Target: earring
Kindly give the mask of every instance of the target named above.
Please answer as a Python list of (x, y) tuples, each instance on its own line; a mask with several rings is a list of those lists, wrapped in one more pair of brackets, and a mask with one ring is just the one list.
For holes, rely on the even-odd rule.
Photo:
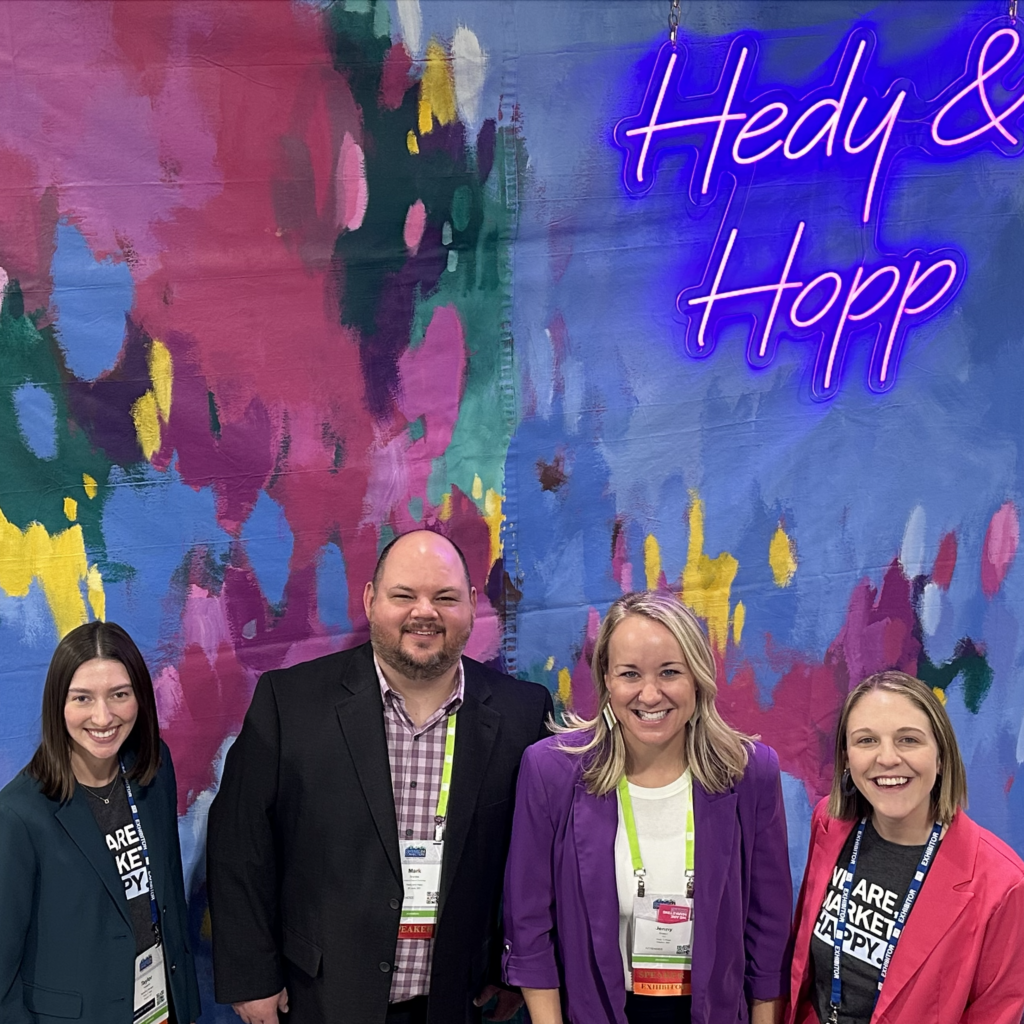
[(614, 730), (618, 723), (618, 721), (613, 712), (610, 705), (606, 705), (603, 711), (603, 716), (609, 730)]
[(849, 796), (854, 795), (857, 791), (849, 769), (847, 767), (842, 774), (840, 788), (844, 795)]

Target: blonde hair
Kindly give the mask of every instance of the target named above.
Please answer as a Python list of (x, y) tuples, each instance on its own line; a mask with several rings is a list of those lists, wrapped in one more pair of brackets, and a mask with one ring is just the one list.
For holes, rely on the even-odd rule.
[(866, 678), (848, 694), (840, 715), (836, 737), (833, 781), (829, 797), (828, 812), (831, 817), (846, 820), (855, 820), (870, 814), (871, 804), (855, 786), (848, 793), (841, 782), (848, 766), (847, 733), (849, 718), (853, 708), (868, 692), (881, 690), (902, 696), (924, 713), (928, 720), (938, 748), (939, 773), (931, 793), (931, 812), (936, 820), (945, 826), (951, 822), (957, 809), (967, 807), (967, 791), (966, 772), (952, 725), (945, 708), (931, 688), (916, 678), (900, 671), (885, 671)]
[(708, 640), (696, 617), (671, 593), (648, 591), (627, 594), (611, 605), (600, 628), (591, 662), (592, 675), (598, 698), (598, 707), (594, 718), (585, 719), (571, 712), (565, 714), (565, 725), (552, 724), (553, 731), (564, 735), (559, 749), (587, 758), (582, 777), (588, 793), (598, 796), (611, 792), (628, 769), (628, 755), (620, 726), (609, 724), (605, 714), (611, 716), (606, 678), (610, 638), (617, 627), (627, 616), (642, 616), (663, 625), (677, 641), (695, 682), (696, 708), (686, 728), (686, 756), (693, 776), (707, 792), (724, 792), (743, 775), (753, 739), (729, 727), (720, 716), (715, 706), (717, 692), (715, 660)]

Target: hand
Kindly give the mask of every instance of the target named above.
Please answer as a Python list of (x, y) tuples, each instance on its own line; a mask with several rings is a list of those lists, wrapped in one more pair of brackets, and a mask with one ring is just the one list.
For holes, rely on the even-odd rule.
[(233, 1003), (232, 1008), (245, 1024), (278, 1024), (278, 1012), (288, 1013), (288, 995), (285, 987), (277, 994), (261, 999)]
[(497, 995), (497, 1001), (493, 1010), (485, 1015), (485, 1019), (498, 1022), (510, 1020), (523, 1004), (523, 998), (520, 992), (496, 985), (487, 985), (474, 1001), (475, 1006), (480, 1007), (488, 1003), (493, 998)]

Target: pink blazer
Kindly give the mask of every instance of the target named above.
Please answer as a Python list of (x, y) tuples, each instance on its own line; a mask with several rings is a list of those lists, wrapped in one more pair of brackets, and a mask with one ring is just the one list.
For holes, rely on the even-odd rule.
[[(871, 1024), (1021, 1024), (1024, 1007), (1024, 864), (1010, 847), (959, 811), (947, 831), (895, 951)], [(826, 813), (827, 800), (822, 800), (814, 811), (808, 861), (796, 911), (796, 937), (792, 963), (791, 998), (785, 1024), (818, 1024), (810, 992), (810, 945), (812, 929), (824, 897), (831, 872), (855, 823), (831, 818)]]

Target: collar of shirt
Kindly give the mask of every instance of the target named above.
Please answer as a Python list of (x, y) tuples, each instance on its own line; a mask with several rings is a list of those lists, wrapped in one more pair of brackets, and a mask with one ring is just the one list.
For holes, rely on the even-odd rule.
[(382, 701), (386, 708), (389, 704), (396, 709), (417, 734), (430, 728), (441, 719), (457, 712), (464, 701), (465, 679), (463, 660), (459, 658), (457, 674), (457, 684), (453, 693), (439, 709), (419, 728), (415, 728), (406, 710), (403, 695), (392, 688), (385, 677), (375, 652), (373, 653), (373, 660), (380, 688)]

